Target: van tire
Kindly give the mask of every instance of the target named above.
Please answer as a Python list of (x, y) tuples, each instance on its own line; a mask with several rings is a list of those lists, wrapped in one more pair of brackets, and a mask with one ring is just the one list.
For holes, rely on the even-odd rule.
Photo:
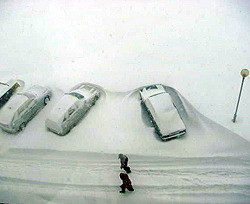
[(26, 125), (26, 123), (24, 121), (19, 127), (19, 131), (23, 131), (25, 129)]
[(47, 95), (44, 99), (44, 105), (47, 105), (50, 100), (50, 97), (48, 96)]

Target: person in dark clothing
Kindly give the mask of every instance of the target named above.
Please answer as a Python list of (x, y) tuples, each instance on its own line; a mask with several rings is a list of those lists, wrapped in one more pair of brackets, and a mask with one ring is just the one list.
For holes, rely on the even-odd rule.
[(120, 193), (125, 193), (125, 191), (126, 187), (129, 191), (134, 191), (131, 181), (129, 178), (129, 176), (125, 173), (120, 173), (120, 178), (122, 181), (123, 182), (121, 186), (120, 185), (121, 189)]
[(120, 154), (118, 155), (118, 159), (120, 159), (121, 167), (120, 165), (121, 170), (123, 168), (127, 173), (131, 173), (130, 167), (128, 167), (128, 157), (126, 155)]

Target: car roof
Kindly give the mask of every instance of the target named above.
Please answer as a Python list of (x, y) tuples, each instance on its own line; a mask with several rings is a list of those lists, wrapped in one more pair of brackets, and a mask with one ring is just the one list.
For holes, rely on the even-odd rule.
[(19, 108), (26, 103), (29, 99), (26, 95), (21, 94), (17, 94), (8, 101), (0, 110), (0, 123), (7, 124), (9, 124), (14, 116), (14, 115)]
[(171, 96), (167, 93), (160, 93), (162, 94), (155, 95), (147, 99), (150, 103), (152, 106), (154, 112), (153, 116), (163, 135), (166, 135), (176, 131), (185, 129), (185, 126), (180, 116), (179, 115), (177, 110), (171, 100)]
[(168, 111), (174, 108), (173, 104), (172, 104), (170, 95), (169, 94), (165, 92), (166, 93), (162, 93), (154, 95), (148, 98), (148, 99), (152, 105), (154, 107), (155, 111), (164, 112)]

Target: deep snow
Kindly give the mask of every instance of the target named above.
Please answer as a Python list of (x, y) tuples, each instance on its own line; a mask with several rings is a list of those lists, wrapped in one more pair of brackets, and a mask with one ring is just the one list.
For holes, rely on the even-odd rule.
[[(34, 0), (10, 1), (0, 2), (0, 81), (5, 82), (12, 78), (25, 80), (26, 88), (36, 84), (50, 86), (53, 90), (54, 96), (51, 101), (27, 126), (24, 132), (12, 135), (0, 131), (0, 202), (25, 203), (133, 203), (195, 202), (200, 203), (249, 203), (249, 177), (250, 105), (249, 95), (250, 91), (249, 77), (246, 79), (240, 105), (236, 124), (231, 121), (237, 100), (241, 78), (239, 74), (242, 68), (249, 68), (250, 43), (249, 32), (249, 1), (226, 1), (222, 0), (200, 1), (138, 1), (134, 0), (120, 1), (81, 1)], [(164, 143), (159, 139), (140, 105), (137, 88), (154, 83), (162, 83), (180, 92), (171, 92), (184, 108), (183, 117), (189, 131), (184, 137)], [(44, 124), (46, 116), (64, 92), (80, 82), (88, 82), (99, 85), (104, 91), (101, 98), (82, 121), (66, 137), (60, 137), (46, 130)], [(118, 178), (119, 168), (117, 157), (118, 152), (128, 154), (133, 172), (131, 177), (136, 189), (134, 193), (122, 195), (118, 193), (120, 182)], [(228, 131), (216, 122), (235, 132)]]
[(31, 121), (27, 125), (24, 131), (16, 135), (12, 135), (1, 131), (1, 145), (6, 151), (8, 147), (10, 148), (25, 148), (50, 149), (64, 151), (72, 151), (97, 152), (114, 153), (125, 152), (130, 154), (159, 155), (163, 156), (186, 157), (214, 156), (248, 154), (250, 143), (242, 138), (208, 119), (195, 110), (180, 94), (170, 87), (165, 87), (166, 91), (171, 95), (187, 128), (187, 133), (181, 138), (164, 143), (155, 132), (146, 112), (140, 103), (139, 88), (129, 92), (120, 93), (112, 92), (102, 89), (102, 94), (100, 98), (97, 102), (79, 123), (76, 127), (71, 130), (66, 136), (61, 137), (49, 131), (45, 127), (45, 120), (55, 104), (62, 95), (62, 92), (53, 90), (54, 96), (49, 104)]

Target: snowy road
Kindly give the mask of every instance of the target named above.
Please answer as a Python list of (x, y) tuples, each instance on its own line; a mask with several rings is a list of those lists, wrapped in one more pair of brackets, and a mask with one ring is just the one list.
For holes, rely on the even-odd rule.
[(152, 157), (130, 156), (130, 165), (133, 172), (130, 176), (134, 186), (135, 192), (123, 195), (119, 194), (119, 186), (121, 182), (119, 178), (119, 164), (117, 159), (117, 155), (90, 153), (61, 152), (38, 150), (26, 151), (14, 150), (12, 152), (0, 157), (0, 182), (1, 186), (0, 193), (0, 202), (13, 203), (86, 203), (137, 203), (139, 200), (146, 203), (164, 203), (167, 201), (175, 202), (210, 203), (250, 203), (250, 157), (228, 157), (194, 158)]

